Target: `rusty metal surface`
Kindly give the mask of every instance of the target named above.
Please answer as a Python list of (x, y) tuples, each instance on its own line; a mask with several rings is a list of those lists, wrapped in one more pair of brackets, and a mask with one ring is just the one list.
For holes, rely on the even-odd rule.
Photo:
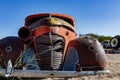
[(57, 35), (52, 33), (51, 38), (48, 32), (47, 34), (45, 34), (37, 38), (36, 44), (37, 44), (38, 53), (40, 60), (40, 68), (46, 70), (57, 69), (55, 70), (59, 69), (61, 64), (62, 64), (62, 60), (64, 49), (64, 43), (65, 45), (64, 41), (65, 42), (63, 37)]
[(105, 69), (106, 65), (107, 65), (107, 61), (104, 50), (101, 45), (98, 41), (99, 40), (94, 39), (96, 38), (88, 37), (81, 37), (77, 38), (71, 41), (69, 44), (68, 48), (72, 47), (76, 49), (78, 53), (79, 59), (78, 69), (81, 68), (81, 70), (101, 70)]
[(23, 44), (19, 41), (18, 37), (9, 36), (11, 37), (7, 37), (0, 40), (0, 66), (5, 67), (6, 67), (6, 65), (9, 59), (10, 60), (11, 60), (13, 65), (15, 65), (15, 62), (19, 55), (20, 55), (21, 51), (23, 51)]
[(39, 14), (35, 14), (27, 16), (25, 20), (25, 25), (28, 26), (35, 22), (36, 21), (43, 18), (52, 16), (53, 17), (57, 17), (65, 20), (74, 26), (74, 19), (70, 16), (64, 14), (50, 13), (43, 13)]
[[(49, 58), (50, 56), (51, 58), (53, 53), (51, 53), (53, 49), (51, 49), (55, 46), (51, 44), (55, 44), (52, 41), (53, 37), (52, 37), (54, 33), (57, 36), (63, 37), (64, 41), (63, 44), (64, 42), (64, 47), (62, 51), (62, 54), (60, 62), (62, 62), (64, 59), (64, 57), (68, 43), (69, 41), (73, 40), (76, 36), (74, 24), (73, 19), (71, 17), (59, 14), (38, 14), (36, 15), (32, 15), (27, 17), (25, 21), (25, 26), (19, 30), (21, 31), (18, 32), (19, 35), (19, 38), (25, 41), (32, 43), (33, 45), (32, 47), (34, 48), (36, 53), (39, 65), (41, 65), (41, 63), (45, 62), (43, 61), (44, 62), (39, 61), (44, 58), (42, 56), (42, 59), (40, 55), (39, 57), (40, 50), (39, 52), (40, 49), (38, 49), (38, 38), (41, 37), (42, 37), (41, 41), (43, 39), (44, 41), (45, 39), (46, 43), (43, 44), (43, 45), (48, 43), (47, 42), (47, 40), (50, 39), (50, 41), (51, 39), (50, 44), (52, 48), (51, 48), (50, 52), (46, 53), (49, 54), (50, 54)], [(49, 33), (49, 35), (48, 36), (44, 38), (43, 35)], [(49, 62), (43, 65), (52, 64), (52, 62), (50, 61), (51, 62), (47, 61)], [(57, 40), (54, 41), (59, 41), (59, 38), (55, 37), (57, 38), (53, 38)], [(44, 47), (45, 50), (42, 51), (45, 51), (49, 45)], [(27, 35), (27, 38), (25, 34), (27, 34), (30, 33), (30, 35)], [(29, 28), (25, 30), (24, 28), (24, 27), (26, 28)], [(28, 30), (28, 33), (23, 33), (26, 32), (27, 32)], [(41, 46), (41, 47), (42, 48), (44, 46)], [(44, 66), (43, 66), (44, 68), (43, 69), (46, 67)], [(53, 60), (53, 61), (57, 62), (54, 60)], [(30, 39), (32, 40), (29, 40)], [(40, 41), (39, 42), (40, 44)]]
[[(44, 34), (49, 33), (50, 35), (48, 37), (52, 36), (52, 32), (53, 33), (64, 38), (64, 50), (62, 60), (64, 63), (66, 52), (66, 50), (69, 42), (70, 42), (69, 47), (74, 47), (77, 51), (78, 53), (80, 66), (77, 67), (82, 67), (83, 70), (100, 70), (104, 69), (107, 63), (107, 62), (104, 50), (103, 49), (100, 45), (100, 44), (96, 39), (89, 37), (84, 37), (76, 38), (76, 34), (73, 30), (72, 32), (69, 28), (68, 29), (69, 25), (65, 25), (64, 24), (69, 23), (67, 24), (71, 24), (75, 29), (74, 25), (74, 21), (71, 17), (59, 14), (51, 14), (47, 13), (49, 14), (37, 14), (28, 16), (25, 20), (25, 27), (29, 28), (31, 33), (31, 36), (32, 40), (30, 40), (34, 46), (33, 46), (35, 50), (38, 60), (39, 65), (41, 64), (40, 60), (40, 56), (38, 56), (39, 51), (37, 50), (40, 50), (36, 47), (39, 45), (35, 43), (38, 43), (36, 42), (38, 38), (38, 37), (42, 37)], [(53, 17), (61, 18), (57, 20), (59, 21), (53, 20), (53, 22), (50, 21), (46, 19), (48, 19), (48, 18), (49, 16), (49, 19), (53, 19), (51, 18)], [(66, 22), (62, 24), (64, 25), (62, 25), (61, 26), (61, 22), (65, 22), (64, 21)], [(45, 40), (49, 39), (47, 38), (45, 39), (43, 40)], [(18, 34), (22, 34), (24, 33), (20, 33)], [(52, 53), (47, 52), (50, 54)], [(66, 26), (68, 27), (66, 28), (65, 26)], [(62, 19), (63, 21), (60, 20)], [(60, 25), (57, 24), (59, 24), (60, 22)], [(53, 44), (52, 42), (51, 44)], [(24, 38), (24, 35), (23, 36)]]
[[(85, 68), (85, 67), (89, 67), (92, 66), (96, 68), (92, 68), (96, 70), (98, 69), (102, 69), (104, 68), (106, 64), (106, 60), (103, 49), (98, 45), (100, 45), (98, 41), (95, 39), (88, 37), (84, 37), (75, 39), (75, 33), (70, 31), (69, 29), (64, 27), (64, 25), (52, 25), (53, 24), (49, 25), (49, 23), (48, 25), (49, 21), (48, 19), (47, 22), (45, 17), (49, 17), (50, 18), (54, 16), (55, 17), (57, 17), (63, 19), (63, 20), (70, 19), (72, 22), (73, 20), (73, 19), (67, 16), (60, 16), (62, 15), (56, 14), (58, 15), (54, 14), (35, 14), (37, 15), (32, 15), (27, 17), (26, 20), (25, 27), (27, 24), (28, 28), (32, 27), (35, 29), (32, 29), (32, 36), (34, 36), (33, 42), (35, 50), (36, 50), (36, 53), (39, 53), (39, 51), (38, 51), (36, 42), (38, 37), (43, 35), (47, 33), (54, 33), (54, 34), (62, 36), (65, 40), (65, 44), (63, 58), (64, 61), (64, 57), (66, 53), (66, 49), (69, 42), (70, 41), (71, 41), (70, 43), (69, 45), (75, 47), (78, 52), (80, 66), (84, 67), (84, 68), (84, 69), (91, 70), (91, 68)], [(58, 24), (59, 21), (54, 21), (57, 22), (56, 24)], [(99, 66), (100, 67), (95, 67), (95, 66)], [(40, 57), (37, 58), (40, 59)], [(64, 17), (64, 19), (62, 18)], [(74, 40), (72, 41), (70, 40)], [(40, 62), (39, 63), (40, 65)]]
[[(72, 17), (66, 15), (60, 14), (47, 13), (43, 14), (37, 14), (28, 16), (25, 20), (25, 24), (18, 32), (19, 38), (17, 37), (7, 37), (0, 40), (0, 64), (3, 68), (10, 67), (6, 65), (9, 60), (12, 62), (13, 66), (11, 69), (10, 73), (12, 73), (13, 74), (7, 77), (19, 77), (32, 78), (45, 77), (79, 77), (85, 75), (89, 75), (104, 74), (109, 73), (109, 70), (104, 70), (107, 64), (107, 61), (104, 50), (99, 42), (94, 38), (86, 36), (84, 37), (80, 37), (76, 38), (76, 34), (75, 30), (74, 21)], [(28, 48), (32, 48), (34, 54), (35, 53), (36, 53), (37, 59), (35, 58), (36, 63), (38, 60), (38, 64), (40, 68), (40, 70), (22, 70), (20, 67), (19, 70), (13, 69), (15, 68), (14, 66), (16, 63), (17, 58), (20, 56), (21, 51), (23, 51), (23, 46), (25, 43), (27, 49)], [(75, 67), (74, 70), (64, 70), (64, 63), (66, 58), (66, 55), (70, 53), (73, 53), (68, 56), (68, 60), (67, 64), (73, 62), (72, 68), (73, 67)], [(0, 69), (0, 75), (5, 76), (6, 71), (8, 70), (4, 69)], [(42, 54), (40, 53), (45, 51), (47, 50), (48, 51)], [(24, 67), (27, 65), (23, 65), (22, 68)], [(69, 66), (65, 66), (66, 67), (70, 67), (71, 65)], [(68, 52), (66, 51), (69, 50)], [(73, 54), (76, 53), (75, 55)], [(76, 57), (73, 56), (78, 56)]]

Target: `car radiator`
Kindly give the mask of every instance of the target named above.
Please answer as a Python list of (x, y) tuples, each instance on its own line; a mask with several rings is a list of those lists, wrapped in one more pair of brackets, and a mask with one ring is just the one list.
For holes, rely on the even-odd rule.
[(40, 62), (39, 65), (41, 70), (58, 70), (60, 68), (62, 61), (63, 54), (64, 50), (64, 42), (65, 44), (64, 38), (56, 34), (50, 32), (48, 33), (47, 33), (38, 37), (36, 42), (37, 46), (38, 54)]

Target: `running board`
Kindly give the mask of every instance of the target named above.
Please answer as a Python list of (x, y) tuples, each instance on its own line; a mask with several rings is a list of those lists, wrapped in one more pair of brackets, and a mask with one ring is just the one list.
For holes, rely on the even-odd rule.
[[(68, 77), (70, 78), (71, 77), (78, 77), (90, 75), (95, 75), (104, 74), (108, 74), (111, 72), (109, 70), (105, 70), (95, 71), (83, 71), (79, 72), (73, 71), (53, 71), (39, 70), (21, 70), (15, 69), (11, 72), (13, 73), (9, 76), (8, 77), (14, 77), (29, 78), (45, 78), (52, 77), (53, 78), (57, 77), (61, 78), (65, 77), (63, 78)], [(5, 74), (6, 76), (6, 69), (0, 69), (0, 76), (6, 77)]]

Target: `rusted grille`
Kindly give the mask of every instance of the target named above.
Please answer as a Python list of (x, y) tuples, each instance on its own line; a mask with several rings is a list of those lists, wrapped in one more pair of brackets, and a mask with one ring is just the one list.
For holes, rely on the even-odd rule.
[(62, 61), (62, 59), (64, 48), (64, 38), (56, 34), (52, 33), (49, 33), (45, 34), (41, 36), (40, 35), (37, 39), (37, 45), (40, 61), (39, 66), (40, 64), (40, 69), (45, 70), (54, 70), (59, 69)]

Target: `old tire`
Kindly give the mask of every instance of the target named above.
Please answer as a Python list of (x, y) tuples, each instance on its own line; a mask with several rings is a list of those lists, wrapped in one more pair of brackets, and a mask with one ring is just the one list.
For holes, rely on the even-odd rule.
[(110, 46), (115, 49), (118, 49), (120, 46), (120, 36), (117, 36), (113, 37), (110, 41)]

